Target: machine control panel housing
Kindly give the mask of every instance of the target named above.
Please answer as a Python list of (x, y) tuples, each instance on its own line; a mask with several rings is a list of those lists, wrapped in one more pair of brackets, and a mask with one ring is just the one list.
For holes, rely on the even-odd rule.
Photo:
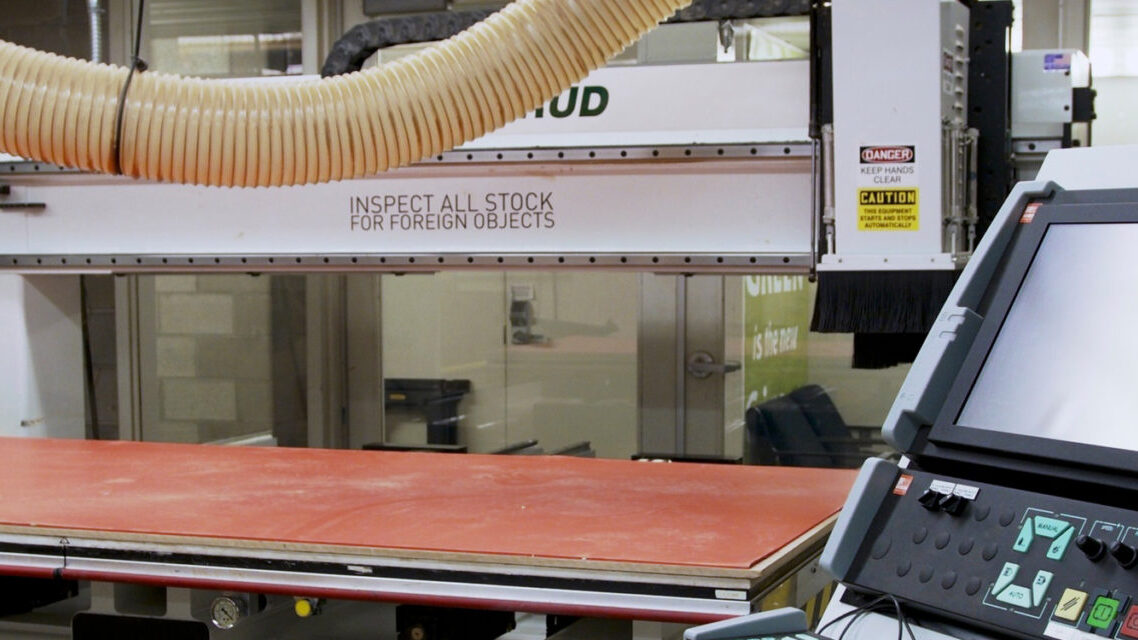
[(1138, 546), (1138, 512), (1098, 504), (907, 469), (899, 469), (896, 484), (883, 501), (854, 562), (846, 583), (874, 592), (892, 593), (916, 607), (1021, 637), (1090, 640), (1097, 637), (1138, 639), (1138, 571), (1133, 560)]

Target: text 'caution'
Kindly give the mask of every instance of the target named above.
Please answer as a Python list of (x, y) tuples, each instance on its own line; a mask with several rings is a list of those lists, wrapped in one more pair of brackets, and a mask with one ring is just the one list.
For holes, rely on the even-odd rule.
[(915, 231), (919, 229), (919, 196), (917, 188), (895, 188), (891, 189), (858, 189), (858, 229), (864, 231)]

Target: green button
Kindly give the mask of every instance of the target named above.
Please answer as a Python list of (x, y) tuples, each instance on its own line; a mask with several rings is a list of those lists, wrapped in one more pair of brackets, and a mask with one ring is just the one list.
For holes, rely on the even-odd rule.
[(1065, 553), (1069, 544), (1073, 537), (1075, 531), (1074, 527), (1070, 527), (1055, 540), (1051, 544), (1046, 554), (1047, 558), (1053, 560), (1061, 560)]
[(1104, 596), (1100, 596), (1095, 601), (1088, 614), (1086, 623), (1091, 626), (1100, 629), (1106, 629), (1110, 627), (1117, 615), (1120, 604), (1119, 600), (1112, 599)]
[(996, 579), (992, 590), (995, 595), (1000, 593), (1013, 582), (1021, 566), (1009, 562), (1005, 563), (1000, 573)]
[(1042, 604), (1053, 578), (1053, 574), (1043, 570), (1037, 572), (1036, 576), (1031, 586), (1033, 602), (1036, 606)]
[(1068, 528), (1070, 524), (1065, 521), (1053, 518), (1042, 516), (1036, 516), (1034, 530), (1035, 534), (1041, 537), (1048, 538), (1054, 538)]
[(1012, 585), (1003, 590), (995, 599), (999, 601), (1011, 605), (1027, 609), (1032, 608), (1032, 598), (1030, 590), (1025, 586)]
[(1021, 529), (1018, 537), (1012, 548), (1015, 552), (1026, 553), (1028, 550), (1033, 540), (1033, 530), (1034, 526), (1032, 518), (1028, 518)]

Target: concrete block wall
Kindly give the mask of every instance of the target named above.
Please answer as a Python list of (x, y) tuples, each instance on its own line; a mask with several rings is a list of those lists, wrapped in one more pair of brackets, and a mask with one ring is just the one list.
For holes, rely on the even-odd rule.
[(144, 425), (143, 436), (146, 440), (186, 442), (205, 442), (271, 430), (273, 425), (270, 302), (270, 277), (243, 275), (175, 275), (154, 277), (156, 354), (154, 371), (158, 388), (157, 423)]

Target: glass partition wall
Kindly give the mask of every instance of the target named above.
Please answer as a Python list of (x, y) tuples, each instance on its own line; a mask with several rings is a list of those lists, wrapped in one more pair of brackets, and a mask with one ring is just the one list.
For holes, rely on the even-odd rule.
[[(104, 381), (95, 389), (102, 422), (114, 421), (121, 398), (137, 397), (137, 419), (119, 415), (119, 437), (178, 442), (246, 441), (291, 446), (457, 449), (473, 453), (569, 453), (609, 458), (650, 457), (845, 466), (850, 458), (773, 458), (757, 450), (773, 446), (761, 414), (804, 389), (823, 392), (866, 455), (883, 451), (876, 434), (908, 367), (864, 371), (851, 368), (852, 336), (809, 332), (814, 289), (804, 276), (682, 276), (603, 271), (534, 271), (461, 271), (420, 274), (281, 275), (225, 274), (90, 277), (92, 317), (111, 314), (90, 337)], [(108, 340), (116, 341), (118, 354), (138, 353), (137, 367), (118, 370), (116, 389)], [(114, 296), (113, 312), (105, 309), (107, 296)]]
[[(586, 441), (604, 457), (629, 457), (636, 449), (638, 275), (627, 273), (536, 272), (500, 273), (442, 273), (423, 276), (382, 276), (383, 342), (383, 372), (393, 393), (399, 393), (393, 379), (410, 386), (432, 380), (450, 380), (453, 389), (465, 389), (454, 407), (461, 417), (458, 441), (473, 451), (493, 451), (532, 440), (547, 453)], [(387, 440), (407, 444), (427, 441), (427, 412), (391, 401), (384, 416)]]

